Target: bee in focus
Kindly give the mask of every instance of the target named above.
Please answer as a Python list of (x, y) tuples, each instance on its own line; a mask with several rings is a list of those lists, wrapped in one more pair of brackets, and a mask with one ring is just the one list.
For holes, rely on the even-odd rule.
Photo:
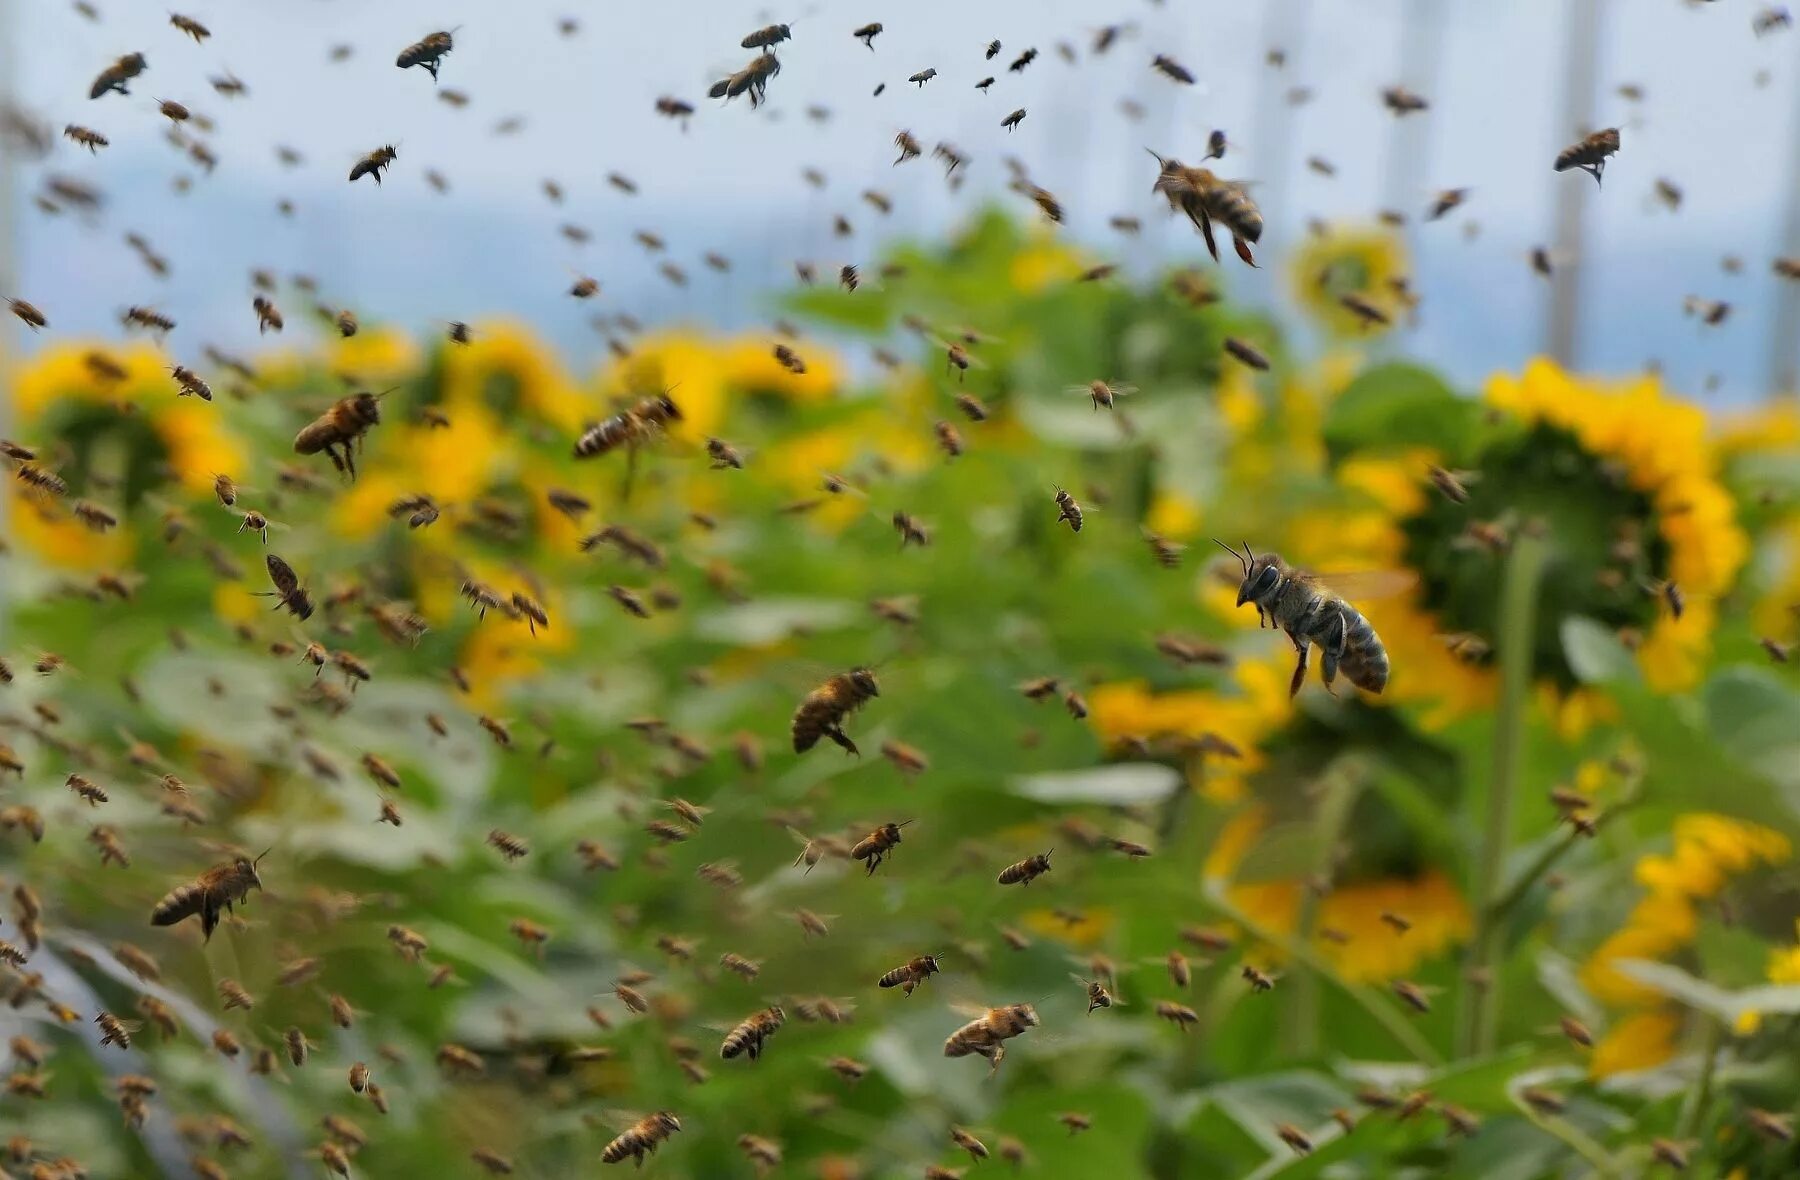
[(916, 988), (926, 982), (930, 975), (941, 971), (936, 956), (926, 955), (917, 957), (881, 976), (877, 983), (880, 988), (902, 987), (904, 995), (910, 996)]
[(152, 911), (151, 922), (153, 926), (171, 926), (197, 914), (201, 917), (203, 935), (207, 941), (218, 924), (220, 911), (231, 912), (234, 905), (243, 902), (252, 888), (260, 891), (263, 887), (256, 868), (265, 852), (254, 859), (242, 857), (209, 868), (197, 878), (176, 888), (163, 897)]
[(287, 562), (278, 556), (269, 553), (265, 560), (270, 580), (276, 589), (271, 592), (255, 592), (260, 596), (277, 597), (276, 609), (285, 608), (302, 622), (312, 616), (314, 608), (309, 594), (300, 584), (297, 574)]
[(309, 455), (325, 452), (338, 470), (355, 480), (354, 450), (360, 446), (366, 433), (380, 421), (379, 402), (390, 390), (378, 395), (365, 391), (339, 400), (296, 435), (293, 446), (296, 454)]
[(663, 1110), (644, 1117), (632, 1125), (606, 1145), (601, 1154), (602, 1163), (617, 1163), (631, 1157), (641, 1167), (645, 1157), (654, 1152), (658, 1146), (672, 1134), (682, 1129), (680, 1121), (673, 1112)]
[(1232, 233), (1234, 247), (1240, 259), (1250, 266), (1256, 266), (1250, 247), (1260, 239), (1263, 227), (1262, 216), (1242, 184), (1220, 179), (1208, 169), (1187, 167), (1177, 160), (1164, 158), (1153, 152), (1160, 164), (1160, 173), (1151, 190), (1165, 195), (1171, 208), (1184, 212), (1201, 232), (1214, 261), (1220, 259), (1211, 223), (1216, 219)]
[(93, 1020), (98, 1025), (102, 1032), (101, 1045), (117, 1044), (121, 1049), (129, 1049), (131, 1044), (131, 1035), (139, 1026), (139, 1022), (123, 1020), (109, 1012), (100, 1011)]
[(872, 876), (880, 864), (902, 840), (900, 830), (914, 821), (910, 820), (898, 824), (889, 822), (871, 831), (856, 843), (851, 850), (851, 859), (867, 861), (866, 875)]
[(348, 178), (352, 183), (364, 176), (372, 176), (378, 186), (382, 183), (382, 173), (397, 159), (397, 149), (391, 144), (376, 148), (359, 159), (350, 170)]
[(766, 1041), (785, 1023), (785, 1013), (779, 1005), (774, 1005), (752, 1014), (730, 1030), (720, 1045), (720, 1058), (728, 1060), (746, 1054), (753, 1061), (758, 1060)]
[(1254, 555), (1247, 544), (1242, 555), (1215, 541), (1238, 557), (1243, 573), (1237, 600), (1239, 606), (1249, 602), (1256, 607), (1261, 625), (1272, 625), (1286, 632), (1299, 654), (1289, 693), (1296, 696), (1304, 681), (1312, 645), (1320, 647), (1324, 684), (1329, 690), (1340, 667), (1353, 685), (1376, 694), (1386, 687), (1390, 667), (1387, 652), (1374, 628), (1356, 608), (1312, 575), (1294, 571), (1275, 554)]
[(192, 370), (184, 366), (177, 365), (170, 368), (171, 375), (178, 387), (178, 396), (194, 396), (209, 402), (213, 400), (213, 393), (209, 385)]
[(1618, 128), (1607, 128), (1590, 134), (1559, 152), (1553, 165), (1556, 172), (1578, 169), (1589, 173), (1600, 186), (1607, 159), (1620, 150), (1620, 132)]
[(1068, 523), (1072, 532), (1079, 533), (1083, 526), (1083, 511), (1080, 505), (1071, 494), (1058, 486), (1054, 497), (1059, 511), (1056, 521)]
[(1008, 885), (1019, 884), (1028, 886), (1034, 879), (1051, 870), (1050, 859), (1053, 849), (1013, 864), (1001, 871), (997, 878), (998, 885)]
[(821, 737), (826, 737), (851, 754), (860, 754), (854, 742), (843, 732), (842, 723), (848, 715), (879, 694), (879, 686), (872, 669), (859, 667), (830, 678), (804, 698), (794, 713), (790, 728), (795, 753), (803, 753), (813, 747)]
[(990, 1008), (952, 1033), (944, 1043), (944, 1056), (952, 1058), (977, 1054), (990, 1060), (991, 1071), (999, 1068), (1005, 1053), (1004, 1042), (1020, 1035), (1041, 1022), (1032, 1004), (1017, 1004), (1002, 1007)]
[(437, 81), (442, 58), (451, 52), (454, 46), (452, 31), (437, 31), (410, 45), (401, 51), (396, 60), (396, 66), (402, 69), (421, 66)]

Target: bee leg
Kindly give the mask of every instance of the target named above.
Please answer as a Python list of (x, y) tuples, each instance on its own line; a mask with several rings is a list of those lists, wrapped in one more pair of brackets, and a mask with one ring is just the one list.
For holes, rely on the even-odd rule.
[(1198, 222), (1211, 257), (1215, 262), (1219, 262), (1220, 256), (1213, 233), (1210, 218), (1204, 209), (1199, 210)]
[(1340, 659), (1346, 651), (1347, 627), (1341, 610), (1334, 612), (1322, 636), (1321, 648), (1322, 654), (1321, 666), (1323, 682), (1327, 690), (1335, 695), (1333, 684)]
[(1303, 641), (1296, 640), (1296, 645), (1298, 649), (1298, 660), (1290, 684), (1290, 700), (1297, 695), (1304, 683), (1309, 661), (1309, 646)]
[(1242, 238), (1234, 234), (1233, 239), (1234, 248), (1241, 260), (1255, 269), (1257, 265), (1249, 246)]

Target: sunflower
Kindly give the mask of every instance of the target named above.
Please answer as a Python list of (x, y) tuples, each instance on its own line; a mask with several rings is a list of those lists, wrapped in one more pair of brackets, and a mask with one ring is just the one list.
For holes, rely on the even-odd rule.
[[(1406, 313), (1405, 284), (1410, 267), (1403, 243), (1396, 234), (1380, 226), (1335, 226), (1308, 237), (1292, 257), (1289, 272), (1297, 303), (1324, 329), (1336, 336), (1360, 339), (1388, 328)], [(1372, 323), (1349, 309), (1344, 302), (1346, 296), (1362, 301), (1385, 316), (1385, 322)]]
[(445, 345), (442, 353), (441, 400), (449, 406), (469, 406), (481, 401), (494, 413), (508, 419), (522, 410), (573, 435), (588, 415), (582, 398), (552, 351), (523, 325), (504, 321), (475, 325), (468, 345)]

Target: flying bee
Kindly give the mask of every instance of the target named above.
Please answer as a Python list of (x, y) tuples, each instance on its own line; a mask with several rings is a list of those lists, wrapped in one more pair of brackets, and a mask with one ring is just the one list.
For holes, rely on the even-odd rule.
[(338, 470), (355, 479), (354, 451), (361, 446), (366, 433), (380, 421), (379, 402), (390, 390), (379, 394), (364, 391), (339, 400), (296, 435), (293, 446), (296, 454), (309, 455), (325, 452)]
[(840, 268), (839, 281), (847, 292), (854, 293), (860, 285), (860, 279), (857, 266), (851, 264), (846, 264)]
[(1090, 980), (1072, 973), (1070, 977), (1086, 989), (1088, 1005), (1086, 1013), (1090, 1015), (1097, 1008), (1109, 1008), (1114, 1006), (1115, 1000), (1103, 981), (1098, 979)]
[(287, 562), (278, 556), (269, 553), (265, 560), (268, 573), (275, 590), (271, 592), (255, 592), (260, 596), (269, 596), (278, 598), (276, 609), (285, 608), (297, 618), (303, 621), (311, 617), (314, 609), (310, 595), (300, 584), (297, 574)]
[(373, 149), (358, 160), (350, 170), (348, 179), (352, 183), (364, 176), (372, 176), (379, 187), (383, 173), (397, 158), (397, 150), (390, 144)]
[(665, 1110), (643, 1117), (606, 1145), (601, 1155), (602, 1163), (617, 1163), (632, 1157), (640, 1167), (647, 1155), (654, 1153), (658, 1145), (672, 1134), (682, 1129), (680, 1121), (673, 1112)]
[(207, 402), (213, 401), (213, 393), (209, 385), (192, 370), (184, 366), (176, 365), (169, 370), (178, 387), (178, 396), (195, 396)]
[(706, 444), (707, 454), (712, 461), (710, 466), (715, 470), (726, 469), (741, 470), (744, 465), (743, 454), (735, 446), (719, 438), (709, 437)]
[(266, 546), (268, 542), (268, 532), (271, 522), (259, 511), (246, 509), (241, 515), (241, 523), (238, 532), (249, 531), (257, 533)]
[(1185, 1033), (1188, 1027), (1198, 1022), (1198, 1015), (1191, 1007), (1166, 1000), (1157, 1002), (1154, 1009), (1159, 1018), (1165, 1019), (1176, 1025), (1179, 1031)]
[(77, 500), (71, 506), (71, 514), (94, 532), (104, 533), (117, 526), (118, 522), (117, 516), (105, 508), (86, 500)]
[(1561, 172), (1576, 169), (1588, 172), (1600, 186), (1608, 158), (1620, 150), (1620, 132), (1618, 128), (1607, 128), (1590, 134), (1559, 152), (1554, 162), (1554, 171)]
[(88, 149), (92, 153), (97, 153), (97, 148), (109, 146), (110, 142), (106, 136), (94, 130), (74, 124), (66, 124), (64, 131), (65, 137)]
[(231, 861), (211, 867), (194, 880), (178, 887), (165, 895), (152, 911), (151, 922), (153, 926), (170, 926), (196, 914), (200, 915), (204, 937), (207, 941), (218, 924), (220, 911), (231, 912), (234, 905), (243, 902), (252, 887), (260, 891), (263, 887), (256, 868), (265, 852), (254, 859), (240, 856)]
[(171, 13), (169, 19), (171, 25), (195, 40), (197, 44), (205, 41), (212, 34), (208, 28), (193, 18), (177, 14)]
[(948, 1132), (951, 1140), (958, 1148), (968, 1153), (972, 1159), (977, 1161), (988, 1158), (990, 1154), (985, 1144), (972, 1133), (963, 1128), (952, 1125)]
[(437, 81), (442, 58), (454, 48), (452, 31), (438, 31), (429, 34), (419, 41), (408, 46), (398, 54), (395, 65), (401, 69), (421, 66)]
[(926, 83), (937, 75), (935, 68), (928, 68), (908, 76), (907, 80), (916, 84), (921, 90)]
[(888, 739), (883, 742), (880, 751), (899, 771), (908, 780), (919, 774), (924, 773), (929, 767), (929, 761), (923, 752), (907, 744), (894, 739)]
[(1051, 870), (1050, 859), (1053, 849), (1010, 865), (1001, 871), (997, 878), (998, 885), (1008, 885), (1019, 884), (1028, 886), (1034, 879)]
[(1383, 103), (1394, 115), (1402, 117), (1406, 115), (1423, 111), (1429, 109), (1429, 103), (1425, 98), (1412, 92), (1403, 86), (1394, 86), (1383, 89), (1381, 93)]
[(867, 48), (873, 51), (873, 40), (885, 29), (881, 22), (872, 22), (853, 29), (853, 36), (863, 42)]
[(1391, 986), (1395, 995), (1411, 1008), (1422, 1014), (1428, 1014), (1431, 1010), (1430, 994), (1423, 988), (1407, 980), (1395, 980)]
[(766, 97), (766, 90), (769, 80), (780, 72), (781, 66), (777, 57), (766, 49), (742, 69), (714, 83), (709, 90), (709, 97), (732, 99), (746, 93), (750, 96), (752, 109), (757, 108)]
[(1277, 554), (1254, 555), (1246, 544), (1243, 555), (1237, 555), (1244, 575), (1238, 591), (1238, 606), (1251, 602), (1258, 611), (1259, 623), (1283, 629), (1298, 651), (1298, 663), (1290, 685), (1290, 695), (1296, 695), (1304, 681), (1311, 647), (1316, 644), (1322, 652), (1322, 673), (1329, 690), (1340, 666), (1354, 686), (1379, 694), (1386, 686), (1389, 670), (1388, 654), (1374, 628), (1355, 607), (1312, 575), (1290, 569)]
[(1364, 327), (1388, 326), (1392, 321), (1387, 312), (1359, 293), (1353, 292), (1345, 292), (1338, 295), (1337, 302), (1359, 320)]
[(772, 349), (772, 354), (775, 360), (786, 370), (797, 375), (804, 375), (807, 370), (804, 360), (795, 350), (785, 343), (776, 343)]
[(953, 459), (960, 457), (964, 449), (964, 445), (961, 435), (952, 424), (947, 421), (940, 419), (933, 424), (933, 432), (938, 445), (948, 458)]
[(883, 975), (878, 981), (878, 986), (882, 988), (902, 987), (904, 995), (910, 996), (915, 988), (926, 982), (930, 975), (941, 971), (936, 956), (926, 955), (917, 957)]
[(1220, 259), (1211, 223), (1216, 219), (1232, 233), (1234, 247), (1240, 259), (1252, 267), (1256, 266), (1250, 246), (1259, 240), (1263, 229), (1262, 215), (1241, 183), (1223, 180), (1207, 169), (1187, 167), (1177, 160), (1164, 158), (1153, 152), (1160, 164), (1160, 173), (1151, 190), (1165, 195), (1171, 208), (1185, 213), (1202, 234), (1211, 255), (1216, 262)]
[(1251, 990), (1256, 993), (1267, 992), (1273, 989), (1276, 977), (1262, 971), (1249, 963), (1244, 963), (1240, 973), (1243, 979), (1250, 984)]
[(140, 1026), (139, 1022), (123, 1020), (109, 1012), (100, 1011), (93, 1020), (102, 1030), (101, 1045), (117, 1044), (121, 1049), (129, 1049), (131, 1044), (131, 1035)]
[(1009, 132), (1021, 124), (1027, 113), (1026, 108), (1020, 108), (1013, 111), (1002, 120), (1001, 126)]
[(1128, 396), (1138, 391), (1136, 385), (1112, 384), (1100, 379), (1095, 379), (1084, 385), (1073, 385), (1065, 387), (1067, 393), (1085, 395), (1091, 400), (1093, 409), (1113, 409), (1117, 398)]
[(1271, 367), (1268, 357), (1249, 343), (1235, 337), (1226, 337), (1223, 342), (1224, 350), (1231, 356), (1252, 369), (1265, 372)]
[(1038, 50), (1034, 47), (1025, 49), (1009, 66), (1009, 72), (1021, 73), (1038, 57)]
[(530, 851), (529, 844), (523, 838), (495, 827), (487, 835), (487, 843), (499, 851), (507, 861), (512, 862), (527, 856)]
[(953, 1032), (944, 1043), (944, 1056), (952, 1058), (977, 1055), (989, 1058), (991, 1070), (997, 1070), (1004, 1056), (1004, 1042), (1020, 1035), (1041, 1022), (1033, 1005), (1027, 1003), (990, 1008)]
[(898, 824), (890, 822), (875, 829), (860, 839), (851, 849), (851, 859), (867, 861), (866, 875), (872, 876), (880, 864), (902, 840), (900, 830), (914, 821), (910, 820)]
[(765, 1043), (785, 1022), (785, 1013), (779, 1005), (773, 1005), (751, 1015), (732, 1028), (721, 1043), (720, 1058), (728, 1060), (746, 1054), (753, 1062), (759, 1059)]
[(148, 67), (143, 53), (133, 53), (120, 57), (104, 69), (95, 79), (90, 88), (90, 99), (97, 99), (109, 91), (115, 91), (123, 95), (129, 95), (126, 83), (142, 74)]
[(897, 166), (898, 164), (917, 157), (922, 154), (922, 147), (916, 137), (908, 130), (902, 130), (896, 134), (894, 141), (895, 145), (899, 150), (900, 154), (893, 163)]
[(1079, 533), (1083, 526), (1083, 511), (1080, 505), (1071, 494), (1062, 488), (1057, 487), (1054, 498), (1059, 511), (1056, 521), (1068, 523), (1072, 532)]
[(791, 28), (789, 24), (773, 24), (747, 34), (740, 43), (741, 48), (756, 48), (765, 53), (772, 53), (774, 46), (791, 38)]
[(22, 299), (8, 297), (6, 301), (14, 315), (34, 331), (47, 326), (49, 321), (35, 305)]
[(56, 496), (64, 495), (68, 490), (68, 484), (59, 475), (33, 463), (22, 463), (16, 471), (16, 478), (29, 487)]
[(985, 422), (991, 416), (987, 405), (974, 395), (966, 392), (958, 392), (953, 399), (961, 412), (971, 421), (976, 423)]
[(795, 753), (803, 753), (813, 747), (821, 737), (827, 737), (850, 754), (859, 754), (856, 744), (843, 732), (842, 723), (848, 715), (879, 694), (879, 686), (873, 671), (862, 666), (832, 677), (808, 694), (796, 709), (790, 727)]
[(163, 333), (171, 332), (177, 325), (173, 319), (158, 312), (151, 308), (131, 306), (121, 315), (121, 321), (127, 328), (140, 327)]
[(1192, 86), (1196, 81), (1194, 75), (1177, 61), (1168, 55), (1158, 54), (1153, 59), (1151, 64), (1153, 69), (1178, 83)]
[(1430, 481), (1437, 490), (1453, 503), (1464, 504), (1468, 499), (1467, 483), (1472, 482), (1478, 477), (1476, 473), (1449, 470), (1432, 464), (1428, 473)]

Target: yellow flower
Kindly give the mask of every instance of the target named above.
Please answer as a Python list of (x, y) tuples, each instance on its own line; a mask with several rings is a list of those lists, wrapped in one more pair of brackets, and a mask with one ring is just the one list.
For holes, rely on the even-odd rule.
[(1203, 506), (1198, 500), (1175, 491), (1158, 489), (1153, 494), (1146, 516), (1146, 527), (1152, 531), (1171, 539), (1188, 540), (1198, 535), (1203, 519)]
[(1115, 917), (1111, 909), (1104, 907), (1083, 907), (1080, 912), (1080, 921), (1072, 922), (1064, 918), (1058, 910), (1047, 908), (1032, 909), (1023, 915), (1021, 923), (1027, 931), (1080, 948), (1090, 947), (1098, 943), (1115, 924)]
[[(675, 330), (639, 337), (628, 357), (611, 359), (600, 374), (599, 385), (612, 398), (635, 398), (666, 390), (682, 411), (682, 420), (670, 426), (670, 433), (693, 443), (703, 443), (706, 437), (719, 433), (724, 418), (727, 381), (724, 359), (709, 339), (687, 331)], [(598, 418), (614, 411), (608, 408), (598, 413), (590, 411), (589, 418)]]
[(1792, 514), (1764, 535), (1760, 549), (1761, 559), (1771, 565), (1772, 571), (1767, 590), (1753, 606), (1752, 621), (1759, 634), (1784, 642), (1792, 641), (1800, 631), (1800, 612), (1793, 611), (1793, 604), (1800, 602), (1800, 514)]
[(733, 390), (776, 394), (796, 402), (816, 402), (830, 398), (838, 392), (842, 382), (842, 369), (834, 353), (814, 342), (796, 348), (805, 363), (806, 373), (795, 374), (775, 359), (772, 348), (766, 337), (737, 337), (721, 343), (726, 381)]
[(409, 334), (391, 327), (365, 328), (353, 337), (335, 337), (327, 348), (333, 372), (355, 377), (362, 387), (377, 390), (405, 381), (417, 373), (421, 363), (421, 349)]
[(1714, 437), (1721, 454), (1729, 456), (1800, 448), (1800, 402), (1790, 396), (1779, 400), (1772, 400), (1747, 411), (1738, 412), (1722, 417), (1715, 426)]
[(1766, 972), (1769, 982), (1780, 984), (1800, 984), (1800, 946), (1778, 948), (1771, 951)]
[(1289, 275), (1298, 304), (1321, 326), (1339, 336), (1361, 339), (1386, 329), (1384, 325), (1370, 325), (1344, 306), (1340, 298), (1353, 294), (1384, 312), (1391, 324), (1407, 312), (1394, 283), (1407, 277), (1410, 267), (1401, 238), (1389, 229), (1376, 226), (1333, 227), (1321, 235), (1309, 235), (1292, 257)]
[(52, 567), (65, 570), (90, 572), (129, 568), (135, 545), (130, 531), (125, 525), (100, 534), (55, 508), (36, 506), (11, 497), (6, 507), (11, 538), (27, 552)]
[(1009, 279), (1014, 290), (1022, 294), (1033, 295), (1054, 284), (1072, 281), (1084, 271), (1084, 262), (1078, 253), (1047, 232), (1038, 232), (1031, 243), (1015, 253), (1010, 264)]
[(504, 321), (473, 326), (469, 345), (445, 345), (442, 401), (459, 408), (479, 403), (498, 413), (508, 414), (512, 407), (504, 398), (505, 388), (495, 389), (495, 381), (510, 381), (519, 407), (573, 434), (591, 414), (553, 353), (523, 325)]
[(190, 493), (210, 494), (215, 476), (222, 473), (241, 479), (247, 473), (249, 458), (244, 445), (225, 425), (217, 406), (185, 399), (157, 409), (150, 420), (167, 450), (170, 464), (180, 482)]
[(1595, 1044), (1589, 1060), (1590, 1076), (1597, 1079), (1617, 1074), (1651, 1069), (1671, 1059), (1676, 1052), (1676, 1041), (1681, 1025), (1679, 1016), (1665, 1007), (1629, 1014), (1615, 1022)]

